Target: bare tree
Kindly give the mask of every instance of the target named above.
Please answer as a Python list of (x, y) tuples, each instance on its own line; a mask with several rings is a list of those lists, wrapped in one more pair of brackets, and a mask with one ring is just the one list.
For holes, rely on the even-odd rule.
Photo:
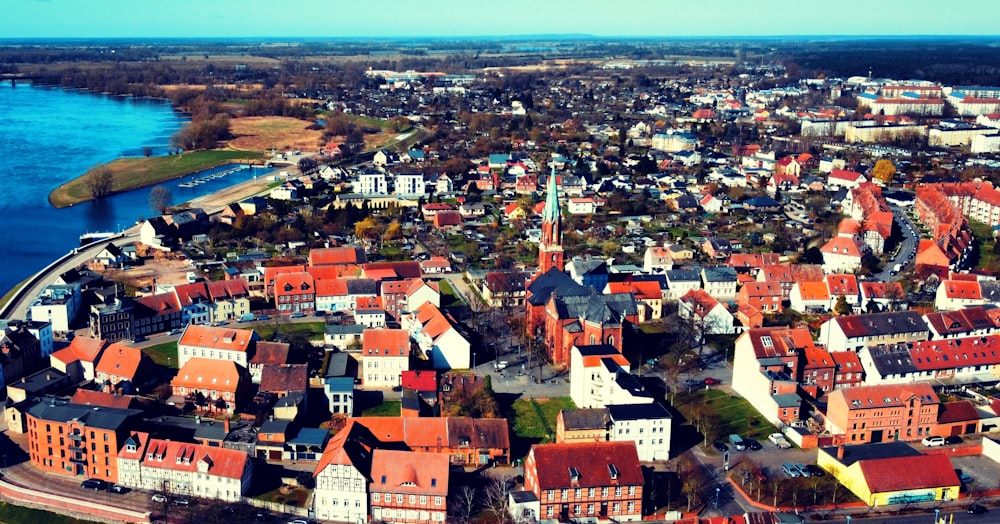
[(773, 506), (777, 507), (779, 497), (781, 493), (784, 486), (784, 480), (780, 477), (776, 476), (770, 479), (770, 485), (771, 491), (773, 498)]
[(173, 205), (173, 195), (169, 188), (161, 185), (158, 185), (153, 187), (150, 191), (148, 199), (151, 210), (162, 215)]
[(476, 513), (479, 505), (479, 495), (474, 487), (466, 485), (461, 488), (452, 500), (452, 514), (456, 521), (462, 523), (469, 522)]
[(513, 476), (509, 474), (500, 474), (489, 478), (485, 488), (485, 500), (488, 506), (495, 515), (500, 518), (505, 518), (509, 511), (509, 494), (511, 489), (514, 485)]
[(111, 193), (114, 181), (111, 171), (107, 166), (102, 165), (91, 169), (87, 173), (84, 180), (86, 187), (92, 198), (99, 199)]

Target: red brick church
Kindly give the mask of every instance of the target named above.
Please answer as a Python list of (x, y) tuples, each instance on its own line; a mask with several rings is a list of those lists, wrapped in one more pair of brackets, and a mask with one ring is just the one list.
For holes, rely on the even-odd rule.
[(574, 281), (564, 270), (564, 254), (562, 246), (561, 218), (554, 167), (547, 181), (547, 190), (539, 249), (538, 271), (531, 277), (527, 288), (526, 321), (528, 332), (542, 337), (548, 356), (554, 365), (568, 366), (573, 345), (610, 344), (621, 352), (624, 329), (627, 324), (638, 324), (638, 305), (631, 293), (602, 294), (597, 290)]

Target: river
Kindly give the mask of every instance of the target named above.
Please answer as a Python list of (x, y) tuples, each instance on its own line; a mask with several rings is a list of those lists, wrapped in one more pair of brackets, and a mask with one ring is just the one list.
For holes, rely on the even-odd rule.
[[(165, 101), (99, 95), (81, 91), (19, 83), (13, 85), (9, 82), (0, 82), (0, 235), (0, 246), (4, 247), (4, 270), (0, 272), (0, 295), (78, 245), (79, 236), (85, 232), (121, 230), (154, 215), (148, 203), (149, 189), (140, 189), (63, 209), (55, 209), (48, 204), (47, 197), (53, 188), (78, 176), (93, 166), (124, 156), (142, 156), (146, 147), (152, 148), (153, 154), (166, 154), (170, 136), (187, 120)], [(194, 177), (163, 184), (173, 192), (175, 204), (259, 175), (262, 171), (244, 170), (191, 187), (177, 187)]]

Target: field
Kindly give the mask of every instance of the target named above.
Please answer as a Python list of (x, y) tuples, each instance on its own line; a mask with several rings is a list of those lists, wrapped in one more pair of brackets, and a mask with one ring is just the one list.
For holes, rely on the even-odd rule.
[(384, 401), (380, 404), (365, 410), (362, 412), (362, 416), (371, 417), (398, 417), (401, 413), (401, 401)]
[(265, 151), (272, 149), (282, 152), (292, 150), (317, 151), (322, 144), (323, 130), (310, 130), (306, 128), (313, 123), (289, 117), (243, 117), (230, 120), (231, 132), (234, 137), (229, 143), (229, 147), (236, 150)]
[(731, 395), (720, 389), (704, 389), (688, 394), (679, 394), (673, 403), (689, 422), (696, 418), (695, 411), (699, 408), (709, 410), (719, 417), (717, 426), (714, 428), (715, 438), (721, 438), (734, 433), (759, 439), (777, 431), (775, 427), (769, 423), (743, 398)]
[(176, 341), (171, 341), (141, 349), (156, 364), (174, 369), (178, 369), (178, 350)]
[[(149, 186), (229, 162), (239, 162), (256, 161), (263, 157), (261, 153), (249, 151), (229, 150), (210, 150), (189, 152), (177, 155), (143, 158), (121, 158), (106, 164), (114, 181), (112, 185), (112, 192), (121, 192)], [(85, 174), (60, 186), (51, 192), (48, 199), (52, 207), (61, 208), (91, 200), (91, 196), (85, 182)]]
[(0, 502), (0, 522), (7, 524), (29, 524), (41, 522), (52, 524), (83, 524), (97, 522), (95, 521), (83, 520), (41, 510), (18, 506)]
[(568, 409), (575, 409), (575, 405), (569, 397), (556, 397), (554, 398), (522, 399), (516, 400), (513, 405), (514, 417), (514, 434), (519, 437), (538, 440), (542, 442), (554, 442), (557, 423), (557, 417), (560, 411)]

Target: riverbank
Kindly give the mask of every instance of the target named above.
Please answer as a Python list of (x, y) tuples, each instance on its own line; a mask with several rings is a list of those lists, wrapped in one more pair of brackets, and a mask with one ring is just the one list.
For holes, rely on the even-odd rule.
[[(222, 164), (235, 162), (240, 163), (261, 164), (263, 156), (261, 152), (225, 149), (187, 152), (176, 155), (142, 158), (121, 158), (98, 167), (108, 169), (112, 178), (112, 194), (155, 185), (162, 182), (179, 178), (185, 175), (211, 168)], [(62, 208), (89, 201), (93, 199), (87, 186), (87, 172), (70, 181), (52, 190), (48, 196), (49, 203), (56, 208)]]

